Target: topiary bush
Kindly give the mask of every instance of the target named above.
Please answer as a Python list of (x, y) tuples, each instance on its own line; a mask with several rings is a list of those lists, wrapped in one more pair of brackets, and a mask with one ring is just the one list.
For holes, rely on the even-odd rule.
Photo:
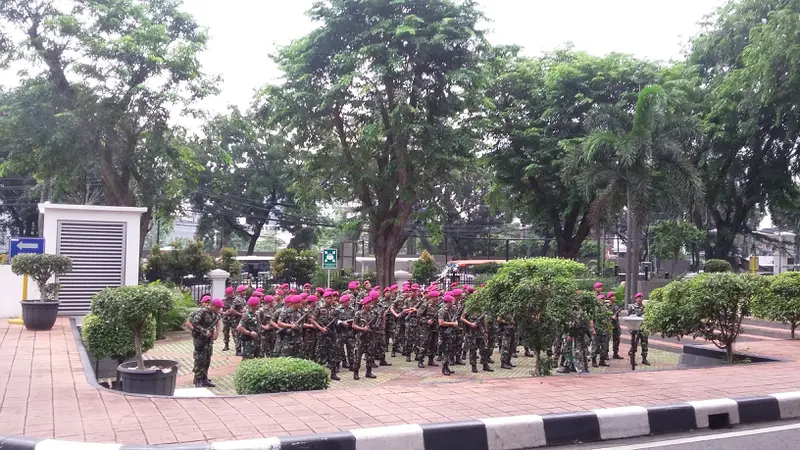
[(704, 267), (704, 273), (715, 273), (732, 272), (733, 270), (732, 266), (728, 261), (719, 259), (710, 259), (705, 262)]
[(800, 322), (800, 272), (785, 272), (773, 277), (763, 277), (769, 280), (761, 293), (753, 300), (752, 311), (754, 316), (767, 320), (776, 321), (787, 324), (791, 327), (791, 339), (795, 339), (795, 332)]
[[(136, 353), (133, 334), (130, 329), (117, 323), (106, 320), (92, 313), (86, 316), (81, 327), (81, 336), (87, 350), (97, 359), (108, 358), (123, 360), (133, 357)], [(151, 319), (142, 330), (142, 350), (145, 352), (153, 348), (156, 338), (156, 322)]]
[(279, 358), (263, 358), (243, 360), (239, 365), (234, 375), (234, 383), (237, 394), (242, 395), (328, 389), (330, 381), (328, 372), (323, 366), (312, 361), (296, 358), (283, 357)]
[(423, 250), (418, 260), (412, 263), (412, 278), (421, 283), (426, 283), (429, 281), (439, 273), (439, 269), (434, 259), (427, 250)]
[(11, 264), (12, 272), (17, 275), (27, 275), (33, 279), (39, 289), (40, 295), (42, 301), (55, 301), (61, 286), (57, 283), (47, 283), (54, 276), (72, 272), (72, 262), (70, 258), (65, 256), (52, 254), (22, 254), (14, 257)]

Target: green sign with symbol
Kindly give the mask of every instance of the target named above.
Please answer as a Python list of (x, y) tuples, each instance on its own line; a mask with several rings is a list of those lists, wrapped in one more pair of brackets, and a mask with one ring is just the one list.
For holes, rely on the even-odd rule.
[(328, 248), (330, 249), (324, 249), (322, 255), (322, 268), (325, 270), (336, 270), (338, 265), (338, 249)]

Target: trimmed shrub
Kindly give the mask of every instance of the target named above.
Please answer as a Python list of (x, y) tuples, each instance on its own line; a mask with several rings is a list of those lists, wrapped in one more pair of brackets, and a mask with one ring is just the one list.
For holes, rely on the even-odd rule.
[(68, 273), (72, 271), (72, 262), (70, 258), (65, 256), (52, 254), (21, 254), (12, 259), (11, 267), (14, 274), (19, 275), (29, 275), (37, 285), (40, 295), (42, 301), (55, 301), (61, 286), (57, 283), (47, 283), (51, 278), (57, 275)]
[(796, 329), (800, 323), (800, 272), (785, 272), (773, 277), (763, 277), (771, 280), (761, 294), (754, 299), (752, 307), (753, 315), (759, 318), (784, 323), (791, 327), (791, 338), (794, 339)]
[(318, 266), (316, 253), (306, 250), (298, 251), (292, 248), (286, 248), (277, 252), (271, 266), (271, 272), (276, 282), (295, 283), (300, 284), (310, 282)]
[(231, 277), (237, 277), (241, 275), (242, 271), (242, 265), (236, 258), (239, 254), (234, 248), (222, 248), (220, 260), (217, 267), (229, 273)]
[(488, 262), (490, 263), (485, 263), (472, 266), (470, 270), (473, 274), (477, 275), (484, 274), (494, 274), (498, 272), (502, 264), (493, 262)]
[[(82, 339), (88, 351), (97, 359), (106, 358), (111, 358), (119, 360), (124, 360), (135, 356), (134, 336), (130, 329), (117, 323), (106, 320), (94, 314), (89, 314), (84, 319), (81, 328)], [(156, 326), (155, 321), (151, 319), (142, 330), (142, 350), (145, 352), (153, 348), (156, 338)]]
[(238, 395), (300, 391), (328, 389), (330, 381), (328, 372), (323, 366), (312, 361), (295, 358), (283, 357), (279, 358), (263, 358), (243, 360), (239, 365), (234, 375), (234, 385)]
[(732, 265), (728, 261), (719, 259), (710, 259), (705, 262), (703, 271), (706, 273), (713, 273), (732, 272), (733, 270)]
[(439, 269), (434, 259), (427, 250), (423, 250), (418, 260), (412, 263), (412, 278), (421, 283), (426, 283), (429, 281), (439, 273)]

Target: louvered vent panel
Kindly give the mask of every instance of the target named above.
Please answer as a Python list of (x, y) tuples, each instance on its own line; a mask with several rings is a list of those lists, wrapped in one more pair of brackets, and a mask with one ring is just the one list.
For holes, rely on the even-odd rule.
[(73, 272), (58, 277), (62, 287), (59, 295), (60, 305), (60, 313), (70, 315), (82, 315), (89, 312), (92, 296), (106, 287), (117, 287), (123, 284), (125, 253), (125, 223), (85, 222), (59, 221), (59, 231), (58, 254), (70, 257), (73, 262)]

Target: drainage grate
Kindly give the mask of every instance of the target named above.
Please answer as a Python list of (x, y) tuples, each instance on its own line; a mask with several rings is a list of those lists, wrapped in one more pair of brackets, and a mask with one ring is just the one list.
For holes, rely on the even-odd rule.
[(711, 414), (708, 416), (709, 422), (709, 429), (713, 430), (717, 429), (730, 428), (730, 422), (729, 413), (722, 413), (718, 414)]

